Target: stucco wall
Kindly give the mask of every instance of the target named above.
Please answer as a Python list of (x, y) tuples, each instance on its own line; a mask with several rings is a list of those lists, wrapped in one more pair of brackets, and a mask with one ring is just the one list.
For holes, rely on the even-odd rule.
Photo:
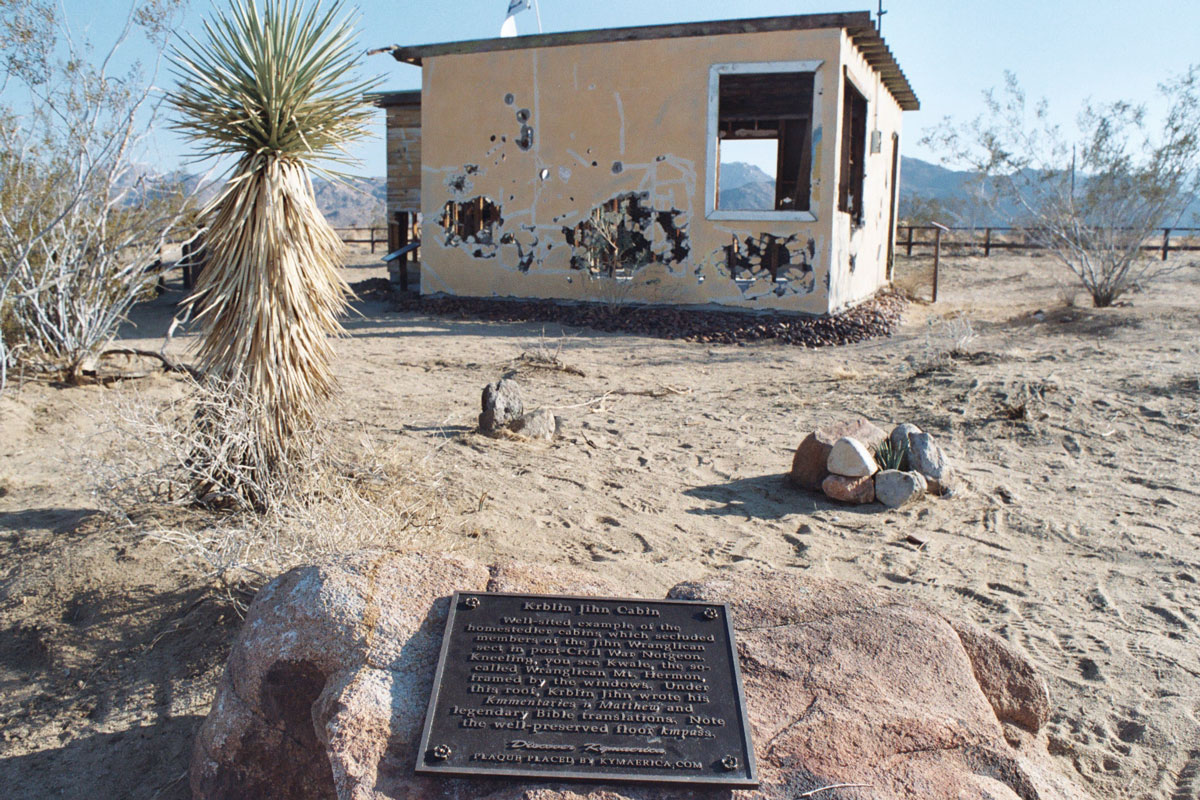
[[(854, 227), (849, 214), (835, 213), (831, 253), (834, 265), (830, 299), (830, 311), (837, 311), (869, 296), (887, 282), (886, 268), (890, 210), (893, 190), (892, 170), (893, 134), (901, 135), (901, 109), (848, 37), (843, 34), (841, 43), (843, 64), (854, 85), (868, 100), (867, 137), (867, 154), (865, 164), (863, 225)], [(880, 130), (881, 152), (870, 153), (871, 130)], [(842, 109), (839, 108), (838, 127), (840, 131)], [(897, 180), (899, 176), (899, 161), (897, 161)]]
[[(873, 291), (885, 266), (867, 267), (866, 254), (885, 233), (851, 232), (835, 210), (837, 154), (843, 53), (871, 87), (873, 75), (837, 28), (818, 30), (582, 45), (431, 57), (424, 60), (422, 99), (422, 292), (477, 296), (546, 297), (586, 300), (704, 304), (823, 313)], [(710, 220), (705, 217), (705, 186), (709, 155), (708, 119), (710, 66), (722, 63), (821, 60), (816, 88), (819, 116), (814, 119), (811, 208), (816, 221), (771, 220)], [(645, 193), (641, 203), (654, 211), (648, 230), (657, 259), (627, 281), (593, 277), (572, 265), (571, 230), (603, 203), (631, 192)], [(786, 281), (775, 283), (764, 272), (735, 282), (728, 274), (724, 249), (733, 239), (757, 241), (765, 234), (788, 239)], [(447, 201), (459, 202), (482, 196), (498, 205), (503, 220), (490, 244), (448, 240), (438, 222)], [(878, 219), (873, 209), (881, 205), (885, 224), (888, 196), (874, 187), (883, 177), (874, 156), (867, 166), (867, 218)], [(881, 87), (880, 126), (884, 131), (884, 157), (890, 158), (890, 125), (899, 125), (899, 110)], [(830, 266), (845, 268), (849, 251), (857, 252), (854, 276), (830, 276)]]

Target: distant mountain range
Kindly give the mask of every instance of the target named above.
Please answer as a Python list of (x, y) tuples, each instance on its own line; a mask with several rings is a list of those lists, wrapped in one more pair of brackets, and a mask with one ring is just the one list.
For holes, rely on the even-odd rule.
[[(968, 186), (972, 173), (954, 171), (918, 159), (902, 157), (899, 217), (903, 219), (915, 213), (922, 217), (947, 218), (946, 224), (969, 224), (970, 193)], [(775, 201), (775, 179), (756, 165), (743, 162), (725, 162), (720, 165), (719, 207), (729, 210), (759, 210), (772, 208)]]
[(313, 180), (317, 204), (329, 223), (335, 227), (386, 225), (386, 179), (381, 177), (361, 178), (349, 184), (338, 184), (319, 178)]
[(725, 162), (720, 164), (720, 172), (718, 204), (721, 209), (732, 210), (753, 210), (773, 208), (775, 201), (775, 179), (757, 166), (744, 162)]
[[(386, 179), (381, 177), (356, 178), (346, 183), (337, 183), (321, 177), (313, 177), (313, 185), (317, 204), (332, 227), (386, 226)], [(201, 176), (175, 173), (166, 175), (140, 170), (131, 173), (128, 181), (136, 196), (146, 197), (155, 192), (176, 190), (182, 184), (184, 191), (194, 191)], [(201, 204), (213, 200), (222, 186), (219, 182), (212, 181), (201, 186), (197, 195)]]
[[(971, 184), (974, 173), (950, 169), (912, 157), (902, 157), (898, 219), (924, 222), (935, 220), (951, 226), (1007, 225), (1008, 221), (972, 197)], [(322, 178), (314, 178), (314, 188), (318, 205), (331, 225), (339, 227), (386, 225), (386, 179), (382, 177), (356, 178), (352, 184), (337, 184)], [(775, 180), (756, 165), (743, 162), (721, 163), (719, 206), (726, 209), (769, 209), (774, 205)], [(1181, 226), (1200, 225), (1200, 198), (1196, 198), (1185, 214)], [(210, 200), (218, 187), (214, 185), (202, 189), (201, 198)]]
[[(901, 169), (899, 218), (903, 220), (917, 218), (924, 222), (932, 218), (951, 226), (1002, 226), (1012, 224), (1011, 220), (1019, 215), (1016, 208), (1002, 205), (997, 212), (973, 197), (971, 188), (974, 172), (953, 170), (915, 158), (902, 157)], [(1200, 197), (1192, 199), (1179, 220), (1163, 220), (1159, 225), (1200, 226)]]

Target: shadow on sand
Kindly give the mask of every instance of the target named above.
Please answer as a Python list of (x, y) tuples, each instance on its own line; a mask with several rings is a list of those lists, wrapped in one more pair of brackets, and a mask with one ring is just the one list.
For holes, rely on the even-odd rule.
[(689, 514), (707, 516), (730, 516), (748, 519), (777, 520), (789, 515), (814, 513), (819, 511), (832, 510), (852, 514), (870, 515), (878, 512), (879, 504), (854, 505), (839, 503), (819, 493), (796, 488), (789, 482), (787, 473), (764, 475), (693, 487), (682, 494), (713, 504), (707, 507), (687, 509)]

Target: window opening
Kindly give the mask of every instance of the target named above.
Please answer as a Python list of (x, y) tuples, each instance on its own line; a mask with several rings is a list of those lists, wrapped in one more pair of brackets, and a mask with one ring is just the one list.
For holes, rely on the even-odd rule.
[(717, 210), (755, 210), (808, 211), (810, 206), (812, 117), (814, 74), (810, 72), (723, 74), (719, 76), (718, 139)]
[(862, 225), (864, 211), (863, 194), (866, 148), (867, 101), (848, 79), (844, 79), (842, 128), (841, 135), (841, 156), (839, 186), (839, 210), (850, 214), (854, 225)]

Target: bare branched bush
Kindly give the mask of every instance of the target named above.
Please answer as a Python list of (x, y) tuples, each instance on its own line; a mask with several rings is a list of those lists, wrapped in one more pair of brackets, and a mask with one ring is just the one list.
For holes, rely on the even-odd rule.
[(37, 0), (13, 0), (0, 7), (0, 47), (3, 51), (3, 84), (10, 92), (0, 110), (0, 389), (17, 358), (37, 369), (57, 370), (74, 383), (111, 339), (131, 305), (144, 298), (160, 277), (155, 268), (164, 244), (190, 203), (191, 193), (180, 180), (149, 177), (136, 165), (154, 123), (158, 103), (152, 93), (153, 70), (147, 77), (137, 65), (124, 74), (114, 74), (113, 61), (122, 45), (135, 33), (145, 34), (159, 53), (165, 45), (178, 0), (146, 0), (132, 3), (118, 38), (105, 53), (97, 54), (88, 42), (75, 39), (56, 5)]
[[(248, 461), (266, 454), (253, 440), (255, 408), (227, 385), (191, 382), (187, 396), (164, 402), (151, 401), (139, 393), (116, 392), (98, 412), (105, 420), (98, 438), (105, 444), (89, 464), (97, 495), (106, 511), (115, 519), (176, 550), (180, 558), (224, 588), (252, 587), (282, 570), (324, 555), (363, 549), (402, 549), (418, 533), (437, 530), (447, 502), (440, 475), (430, 459), (396, 462), (379, 456), (366, 436), (333, 436), (328, 425), (304, 438), (306, 449), (287, 460), (287, 469), (257, 470)], [(196, 487), (208, 484), (209, 492), (197, 497)], [(214, 420), (220, 420), (221, 430), (213, 431)]]
[(989, 200), (996, 213), (1024, 231), (1028, 241), (1045, 248), (1089, 292), (1096, 307), (1107, 307), (1128, 292), (1180, 268), (1181, 264), (1157, 261), (1145, 245), (1158, 228), (1176, 226), (1200, 187), (1200, 66), (1196, 66), (1159, 87), (1167, 107), (1159, 126), (1153, 127), (1145, 105), (1125, 101), (1085, 105), (1078, 117), (1078, 134), (1072, 137), (1053, 122), (1045, 101), (1031, 105), (1011, 72), (1002, 90), (985, 92), (986, 114), (964, 127), (949, 120), (926, 134), (923, 142), (940, 150), (946, 162), (971, 165), (978, 175), (975, 190)]

